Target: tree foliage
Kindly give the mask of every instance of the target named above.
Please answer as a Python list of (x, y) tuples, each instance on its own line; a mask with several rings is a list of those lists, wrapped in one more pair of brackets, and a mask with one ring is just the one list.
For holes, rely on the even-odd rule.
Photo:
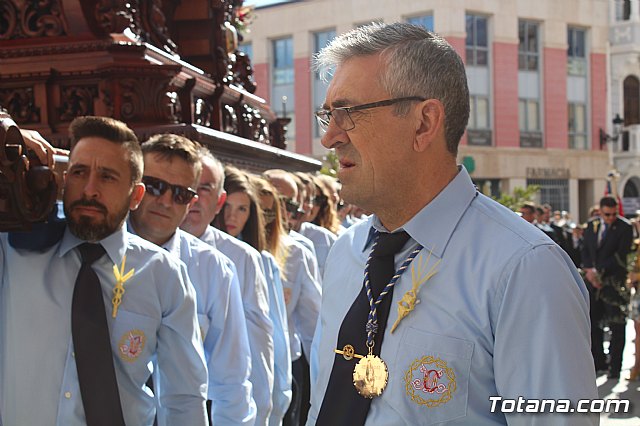
[(323, 159), (323, 165), (320, 171), (322, 173), (330, 176), (336, 178), (337, 174), (337, 171), (339, 167), (339, 161), (336, 154), (334, 150), (330, 150), (327, 154)]
[(540, 190), (540, 185), (530, 185), (525, 188), (518, 187), (514, 188), (513, 194), (502, 193), (499, 198), (493, 197), (496, 201), (510, 209), (514, 211), (518, 211), (522, 204), (528, 201), (533, 201), (535, 197)]

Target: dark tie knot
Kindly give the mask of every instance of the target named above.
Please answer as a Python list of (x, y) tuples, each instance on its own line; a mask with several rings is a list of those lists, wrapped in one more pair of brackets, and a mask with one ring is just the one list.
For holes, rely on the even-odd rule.
[(380, 233), (378, 239), (377, 244), (372, 252), (372, 256), (375, 257), (389, 256), (398, 253), (406, 243), (410, 237), (404, 230), (400, 232), (392, 233)]
[(82, 263), (91, 265), (105, 254), (105, 250), (101, 244), (85, 243), (78, 246), (78, 248), (82, 259)]

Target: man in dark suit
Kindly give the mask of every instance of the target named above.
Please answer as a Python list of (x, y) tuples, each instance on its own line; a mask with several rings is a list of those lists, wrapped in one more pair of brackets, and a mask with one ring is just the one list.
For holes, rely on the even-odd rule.
[(584, 233), (584, 244), (582, 254), (582, 259), (590, 294), (591, 306), (590, 310), (592, 343), (592, 351), (596, 370), (606, 369), (606, 360), (603, 348), (603, 325), (607, 324), (611, 331), (609, 378), (619, 378), (625, 341), (625, 331), (626, 309), (629, 297), (625, 284), (627, 273), (627, 256), (630, 252), (633, 235), (631, 223), (618, 215), (618, 204), (616, 199), (606, 195), (600, 201), (600, 217), (590, 220)]

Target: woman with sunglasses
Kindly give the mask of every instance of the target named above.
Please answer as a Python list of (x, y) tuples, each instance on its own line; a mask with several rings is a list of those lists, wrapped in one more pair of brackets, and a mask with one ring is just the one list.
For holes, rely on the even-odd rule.
[(289, 349), (289, 334), (286, 308), (280, 270), (276, 260), (268, 251), (270, 246), (265, 239), (263, 213), (259, 201), (247, 175), (238, 169), (228, 166), (225, 169), (224, 188), (227, 194), (226, 201), (222, 209), (214, 220), (214, 225), (223, 231), (246, 242), (261, 253), (267, 286), (269, 290), (269, 307), (270, 317), (274, 326), (274, 383), (272, 395), (273, 406), (269, 420), (269, 424), (280, 424), (291, 402), (291, 357)]
[(339, 231), (340, 225), (337, 215), (337, 209), (330, 196), (330, 192), (323, 181), (317, 177), (313, 176), (312, 179), (316, 189), (311, 216), (310, 222), (325, 228), (337, 235)]

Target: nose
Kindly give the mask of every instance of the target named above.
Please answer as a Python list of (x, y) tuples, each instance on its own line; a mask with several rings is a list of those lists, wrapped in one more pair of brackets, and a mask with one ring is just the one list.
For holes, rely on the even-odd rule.
[(343, 130), (337, 125), (333, 119), (329, 121), (329, 124), (324, 134), (321, 139), (321, 143), (325, 148), (330, 149), (336, 148), (338, 145), (346, 143), (348, 141), (348, 137), (347, 132)]
[(84, 189), (84, 195), (88, 198), (97, 198), (99, 194), (98, 177), (97, 172), (91, 171), (85, 184)]
[(158, 197), (156, 197), (157, 199), (157, 203), (161, 204), (163, 206), (167, 207), (171, 207), (173, 204), (173, 193), (171, 189), (169, 187), (163, 194)]

